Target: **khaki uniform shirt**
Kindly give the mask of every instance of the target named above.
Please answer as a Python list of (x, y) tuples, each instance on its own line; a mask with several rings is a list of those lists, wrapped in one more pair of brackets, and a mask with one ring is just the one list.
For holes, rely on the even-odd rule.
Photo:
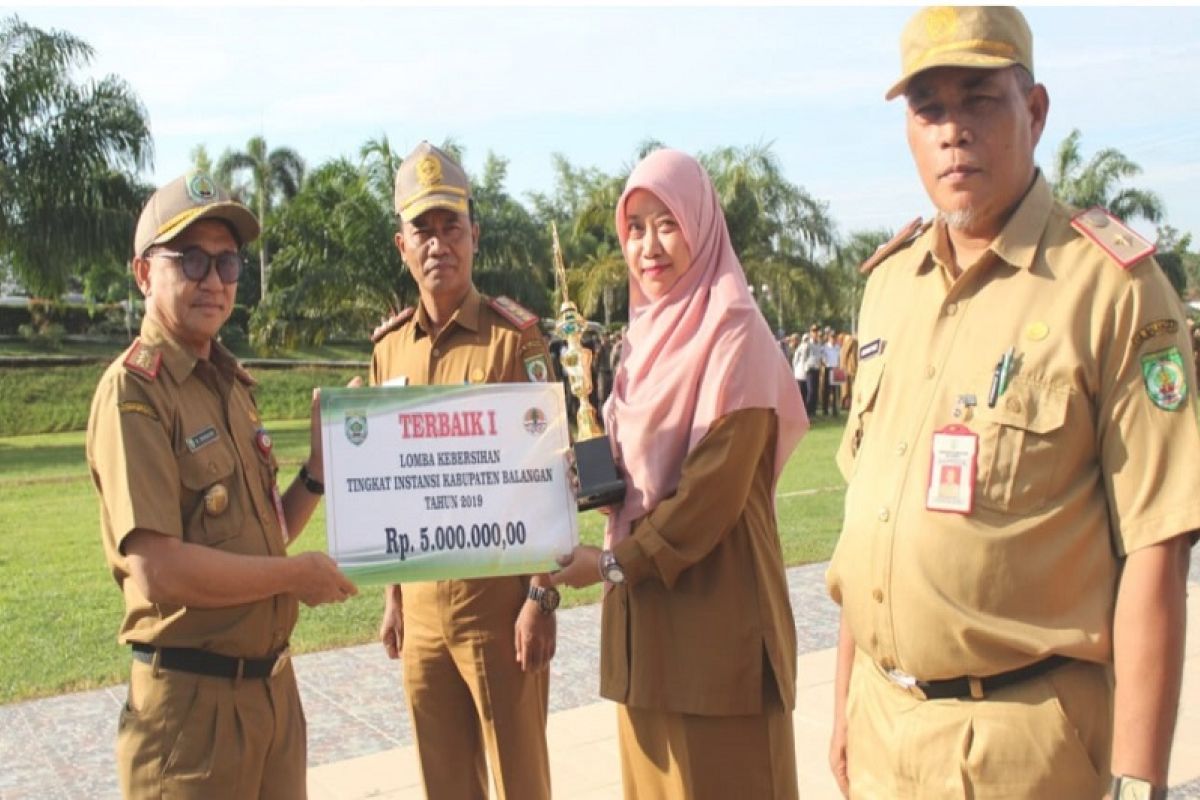
[(102, 536), (107, 562), (124, 595), (126, 611), (118, 639), (123, 643), (198, 648), (233, 656), (260, 658), (283, 648), (297, 620), (298, 604), (294, 595), (284, 594), (242, 605), (211, 609), (153, 604), (143, 597), (130, 575), (123, 549), (125, 537), (138, 528), (239, 555), (286, 557), (284, 536), (272, 494), (278, 467), (249, 389), (255, 384), (226, 349), (214, 341), (209, 360), (201, 360), (147, 317), (138, 340), (104, 372), (94, 396), (87, 431), (86, 451), (92, 478), (100, 496)]
[[(1184, 378), (1186, 396), (1173, 411), (1165, 409), (1157, 356), (1177, 351), (1186, 365), (1191, 357), (1181, 304), (1157, 265), (1147, 257), (1124, 269), (1092, 240), (1070, 227), (1071, 211), (1055, 201), (1040, 175), (984, 257), (952, 280), (944, 230), (939, 223), (880, 265), (869, 278), (863, 303), (859, 367), (851, 414), (836, 461), (848, 482), (844, 527), (826, 578), (832, 595), (842, 606), (857, 644), (886, 669), (895, 668), (924, 680), (1008, 672), (1054, 653), (1100, 662), (1112, 659), (1112, 619), (1120, 560), (1128, 553), (1200, 527), (1200, 443), (1192, 378)], [(926, 510), (934, 431), (959, 422), (978, 437), (973, 509), (968, 515)], [(992, 408), (988, 402), (994, 367), (1009, 346), (1015, 349), (1013, 377)]]
[(634, 524), (631, 536), (612, 548), (626, 581), (605, 594), (602, 619), (601, 696), (632, 706), (681, 713), (713, 715), (743, 715), (763, 712), (764, 678), (773, 674), (784, 708), (791, 709), (795, 701), (796, 637), (772, 498), (777, 422), (773, 410), (744, 408), (719, 419), (687, 455), (677, 491)]
[[(465, 300), (436, 336), (429, 335), (432, 325), (422, 304), (408, 320), (378, 341), (373, 351), (370, 376), (372, 386), (402, 380), (408, 385), (441, 385), (516, 382), (551, 379), (548, 352), (537, 324), (520, 328), (494, 308), (491, 302), (472, 287)], [(496, 599), (510, 597), (509, 578), (465, 580), (405, 584), (403, 591), (405, 615), (418, 615), (433, 625), (439, 621), (439, 597), (449, 602), (443, 610), (453, 619), (471, 625), (496, 617)], [(515, 616), (505, 611), (505, 619), (495, 622), (510, 637)], [(490, 589), (498, 580), (502, 585), (494, 598)]]

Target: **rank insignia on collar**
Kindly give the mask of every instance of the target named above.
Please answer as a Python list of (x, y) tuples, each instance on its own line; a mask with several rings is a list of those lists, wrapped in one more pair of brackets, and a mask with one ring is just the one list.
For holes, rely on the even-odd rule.
[(162, 354), (156, 348), (145, 345), (139, 337), (133, 344), (124, 362), (125, 367), (132, 372), (147, 380), (155, 381), (162, 362)]
[(1186, 399), (1187, 389), (1187, 367), (1178, 347), (1173, 346), (1141, 357), (1141, 362), (1144, 384), (1148, 395), (1153, 403), (1163, 410), (1172, 411), (1181, 407)]
[(388, 334), (397, 329), (411, 318), (415, 312), (415, 308), (409, 307), (399, 312), (395, 313), (389, 318), (384, 319), (379, 326), (375, 328), (370, 337), (372, 343), (377, 343)]
[(494, 310), (520, 330), (524, 330), (537, 322), (537, 316), (522, 306), (506, 296), (498, 296), (487, 301)]
[(1153, 254), (1156, 249), (1155, 245), (1139, 235), (1106, 210), (1097, 206), (1075, 215), (1071, 220), (1071, 226), (1101, 248), (1113, 260), (1124, 269), (1128, 269), (1140, 260)]

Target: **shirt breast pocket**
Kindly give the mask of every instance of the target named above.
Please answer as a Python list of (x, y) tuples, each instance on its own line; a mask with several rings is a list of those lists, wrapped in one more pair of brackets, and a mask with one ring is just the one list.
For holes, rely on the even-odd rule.
[(1020, 515), (1037, 512), (1045, 505), (1051, 486), (1055, 484), (1064, 441), (1064, 427), (1070, 402), (1070, 388), (1028, 383), (1014, 379), (992, 409), (982, 405), (978, 410), (980, 438), (976, 501), (980, 506), (1009, 514)]
[(243, 527), (245, 502), (241, 476), (237, 469), (237, 459), (227, 441), (222, 439), (214, 442), (194, 452), (186, 452), (178, 457), (178, 468), (182, 486), (181, 497), (185, 541), (208, 546), (219, 544), (240, 535)]
[(836, 458), (840, 470), (847, 481), (853, 473), (870, 418), (875, 409), (884, 371), (884, 362), (880, 359), (873, 359), (860, 366), (853, 388), (851, 407), (846, 433)]

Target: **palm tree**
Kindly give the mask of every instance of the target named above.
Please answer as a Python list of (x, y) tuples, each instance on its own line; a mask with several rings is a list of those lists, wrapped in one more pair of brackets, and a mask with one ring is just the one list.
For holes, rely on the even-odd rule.
[[(294, 150), (284, 147), (269, 150), (264, 137), (256, 136), (249, 139), (245, 151), (226, 151), (219, 160), (217, 167), (217, 179), (239, 195), (252, 197), (260, 222), (265, 228), (259, 247), (260, 267), (260, 301), (268, 297), (269, 259), (267, 229), (269, 215), (278, 198), (291, 199), (299, 191), (304, 178), (305, 163)], [(243, 173), (248, 173), (249, 185), (244, 187), (234, 187), (234, 180)]]
[(94, 51), (87, 43), (64, 32), (39, 30), (14, 16), (0, 20), (0, 260), (7, 260), (18, 279), (33, 293), (55, 298), (65, 290), (68, 279), (101, 262), (119, 263), (128, 258), (129, 234), (148, 190), (136, 177), (152, 160), (152, 145), (144, 109), (128, 85), (113, 75), (88, 84), (72, 82), (71, 73), (89, 63)]
[(1106, 148), (1096, 153), (1085, 164), (1080, 145), (1081, 132), (1074, 128), (1056, 149), (1052, 182), (1055, 195), (1065, 203), (1081, 208), (1100, 206), (1107, 209), (1119, 218), (1128, 219), (1139, 216), (1150, 222), (1160, 222), (1165, 212), (1162, 201), (1154, 192), (1135, 188), (1122, 188), (1118, 185), (1125, 179), (1140, 174), (1141, 168), (1116, 148)]

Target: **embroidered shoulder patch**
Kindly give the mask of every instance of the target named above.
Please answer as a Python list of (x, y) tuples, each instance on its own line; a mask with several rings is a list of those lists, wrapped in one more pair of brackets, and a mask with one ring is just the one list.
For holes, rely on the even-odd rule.
[(537, 316), (510, 298), (503, 296), (488, 299), (489, 305), (499, 314), (511, 323), (519, 330), (523, 330), (537, 323)]
[(144, 416), (154, 421), (161, 420), (155, 410), (150, 406), (140, 402), (130, 401), (118, 402), (118, 409), (121, 414), (133, 413)]
[(1102, 207), (1094, 207), (1073, 216), (1071, 226), (1077, 231), (1095, 243), (1114, 261), (1124, 269), (1130, 268), (1133, 264), (1155, 252), (1155, 245), (1139, 235)]
[(1175, 334), (1179, 328), (1179, 322), (1173, 319), (1166, 318), (1153, 321), (1139, 329), (1132, 338), (1132, 344), (1134, 348), (1138, 348), (1144, 343), (1159, 336)]
[(1166, 349), (1142, 356), (1141, 361), (1144, 382), (1147, 393), (1154, 404), (1163, 410), (1172, 411), (1182, 407), (1187, 394), (1187, 368), (1178, 347), (1173, 346)]
[(917, 217), (903, 227), (887, 242), (879, 247), (859, 268), (860, 273), (865, 275), (869, 273), (890, 256), (913, 241), (927, 230), (932, 224), (932, 220), (928, 222), (922, 222), (922, 217)]
[(372, 344), (377, 343), (388, 334), (397, 329), (406, 322), (415, 314), (415, 307), (408, 307), (394, 314), (389, 318), (383, 320), (380, 325), (376, 327), (370, 337)]
[(155, 381), (161, 365), (162, 355), (156, 348), (145, 345), (139, 337), (133, 344), (124, 362), (125, 367), (132, 372), (150, 381)]
[(548, 362), (544, 355), (540, 354), (524, 357), (524, 363), (526, 374), (530, 382), (541, 383), (550, 381), (551, 375), (550, 367)]

